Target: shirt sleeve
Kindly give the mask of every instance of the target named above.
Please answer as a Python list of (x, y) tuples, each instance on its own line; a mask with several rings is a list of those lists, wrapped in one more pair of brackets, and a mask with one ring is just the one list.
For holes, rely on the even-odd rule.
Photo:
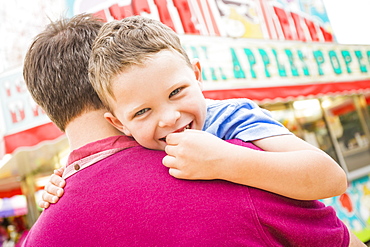
[(279, 122), (277, 120), (273, 119), (270, 112), (261, 108), (254, 102), (248, 99), (230, 99), (228, 100), (207, 100), (207, 116), (203, 130), (208, 132), (222, 139), (240, 139), (244, 141), (252, 141), (268, 137), (289, 134), (293, 134)]
[(250, 187), (249, 190), (251, 202), (257, 210), (258, 220), (263, 229), (263, 232), (268, 236), (274, 236), (272, 241), (276, 240), (280, 243), (284, 243), (284, 246), (307, 246), (314, 247), (329, 246), (348, 247), (350, 238), (348, 229), (342, 221), (337, 217), (334, 209), (318, 201), (304, 201), (291, 199), (272, 193), (261, 193), (261, 190)]
[[(331, 246), (348, 247), (350, 239), (349, 231), (345, 224), (338, 218), (333, 207), (327, 206), (323, 203), (317, 200), (296, 200), (273, 193), (252, 187), (246, 186), (246, 198), (245, 206), (249, 215), (253, 215), (255, 221), (251, 222), (249, 217), (248, 223), (258, 231), (266, 244), (263, 246), (292, 246), (327, 247)], [(261, 149), (249, 143), (246, 143), (239, 140), (228, 140), (228, 142), (234, 144), (259, 150)]]

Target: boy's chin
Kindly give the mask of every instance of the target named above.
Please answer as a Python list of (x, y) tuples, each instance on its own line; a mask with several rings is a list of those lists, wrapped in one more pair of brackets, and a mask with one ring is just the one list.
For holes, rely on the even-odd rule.
[(147, 149), (153, 150), (164, 151), (167, 144), (164, 141), (163, 144), (151, 145), (145, 145), (138, 143)]

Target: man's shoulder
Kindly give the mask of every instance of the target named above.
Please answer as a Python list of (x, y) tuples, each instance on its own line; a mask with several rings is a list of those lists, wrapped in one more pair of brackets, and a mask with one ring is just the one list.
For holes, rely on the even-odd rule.
[(251, 149), (263, 151), (263, 150), (255, 145), (251, 142), (246, 142), (240, 139), (229, 139), (231, 140), (226, 140), (227, 142), (237, 145), (246, 147)]

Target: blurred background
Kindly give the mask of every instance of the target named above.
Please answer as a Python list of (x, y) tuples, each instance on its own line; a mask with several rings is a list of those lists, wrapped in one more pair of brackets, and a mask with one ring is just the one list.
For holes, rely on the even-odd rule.
[(24, 56), (33, 39), (50, 21), (83, 13), (93, 13), (107, 21), (134, 15), (144, 15), (161, 21), (175, 30), (179, 34), (185, 49), (191, 58), (199, 58), (203, 68), (204, 96), (215, 99), (250, 98), (266, 109), (270, 110), (273, 116), (299, 137), (323, 150), (336, 160), (346, 172), (349, 181), (347, 192), (340, 196), (321, 200), (326, 204), (334, 207), (339, 218), (364, 242), (370, 241), (370, 33), (367, 28), (370, 21), (370, 2), (366, 0), (338, 1), (332, 0), (123, 0), (119, 1), (103, 0), (0, 0), (0, 245), (13, 246), (34, 223), (42, 211), (36, 204), (49, 177), (54, 169), (64, 165), (69, 152), (68, 142), (65, 136), (32, 100), (25, 86), (22, 74), (22, 67)]

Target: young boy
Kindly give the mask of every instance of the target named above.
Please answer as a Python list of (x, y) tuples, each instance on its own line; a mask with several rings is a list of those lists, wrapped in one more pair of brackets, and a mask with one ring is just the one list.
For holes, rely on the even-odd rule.
[[(138, 16), (105, 24), (94, 43), (89, 66), (90, 80), (102, 101), (109, 111), (103, 116), (115, 127), (126, 135), (134, 137), (137, 142), (150, 149), (165, 150), (167, 154), (162, 163), (169, 168), (169, 173), (176, 178), (187, 179), (222, 179), (259, 188), (296, 199), (311, 200), (335, 196), (343, 193), (346, 188), (346, 179), (344, 171), (328, 155), (291, 134), (254, 103), (248, 100), (210, 101), (208, 107), (201, 91), (201, 68), (198, 61), (191, 62), (181, 46), (178, 36), (169, 28), (160, 22)], [(252, 142), (267, 152), (246, 149), (220, 140), (236, 138)], [(67, 171), (64, 177), (69, 175)]]

